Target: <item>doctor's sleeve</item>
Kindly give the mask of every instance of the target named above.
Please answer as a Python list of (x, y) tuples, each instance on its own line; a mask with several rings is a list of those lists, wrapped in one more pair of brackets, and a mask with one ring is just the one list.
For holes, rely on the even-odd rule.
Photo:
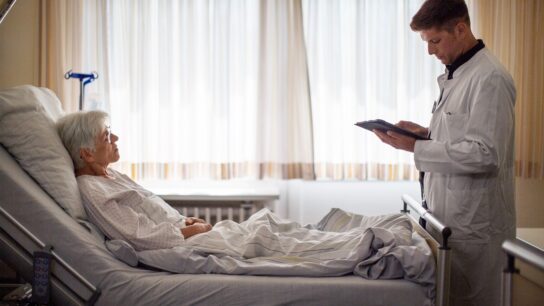
[[(513, 148), (514, 117), (515, 90), (511, 79), (496, 71), (467, 89), (474, 92), (467, 94), (469, 101), (469, 109), (468, 114), (453, 114), (441, 113), (436, 115), (443, 116), (441, 123), (449, 134), (449, 138), (426, 141), (417, 141), (414, 150), (414, 158), (417, 169), (421, 171), (455, 174), (484, 173), (496, 171)], [(451, 137), (453, 131), (462, 136), (457, 138)]]

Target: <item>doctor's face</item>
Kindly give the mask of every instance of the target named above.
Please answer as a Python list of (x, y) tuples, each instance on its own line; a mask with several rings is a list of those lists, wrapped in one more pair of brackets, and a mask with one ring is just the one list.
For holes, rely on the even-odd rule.
[(429, 55), (435, 55), (443, 64), (448, 65), (452, 64), (462, 53), (462, 46), (461, 39), (458, 32), (457, 25), (451, 33), (445, 30), (438, 30), (437, 28), (433, 28), (426, 30), (422, 30), (420, 33), (421, 37), (427, 44), (428, 51)]

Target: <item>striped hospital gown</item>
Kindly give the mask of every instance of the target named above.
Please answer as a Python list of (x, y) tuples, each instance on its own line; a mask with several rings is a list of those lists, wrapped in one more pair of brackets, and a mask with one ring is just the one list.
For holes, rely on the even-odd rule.
[(159, 249), (170, 248), (184, 243), (184, 238), (181, 232), (181, 228), (185, 227), (185, 217), (166, 203), (159, 197), (137, 184), (128, 177), (112, 169), (108, 169), (108, 173), (112, 178), (97, 176), (83, 175), (76, 178), (78, 183), (85, 209), (91, 222), (103, 231), (105, 235), (111, 239), (121, 239), (127, 241), (137, 250)]

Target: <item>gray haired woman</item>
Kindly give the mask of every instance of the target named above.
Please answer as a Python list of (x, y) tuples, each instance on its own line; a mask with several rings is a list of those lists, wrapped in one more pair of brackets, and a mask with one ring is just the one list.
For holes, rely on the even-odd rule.
[(212, 226), (201, 219), (183, 216), (160, 198), (144, 188), (125, 175), (108, 167), (110, 163), (114, 163), (120, 159), (119, 150), (116, 143), (120, 138), (109, 130), (107, 113), (100, 111), (75, 112), (60, 118), (57, 123), (57, 130), (62, 141), (69, 153), (74, 163), (76, 177), (81, 194), (85, 209), (91, 221), (111, 239), (119, 239), (127, 241), (137, 250), (169, 248), (182, 245), (187, 238), (211, 230)]

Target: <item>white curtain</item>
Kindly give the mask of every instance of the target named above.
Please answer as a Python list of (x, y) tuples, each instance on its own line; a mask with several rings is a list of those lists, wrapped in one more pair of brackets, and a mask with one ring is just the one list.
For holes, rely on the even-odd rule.
[(193, 178), (216, 179), (239, 178), (313, 178), (310, 109), (300, 1), (275, 1), (241, 0), (219, 1), (147, 1), (90, 1), (86, 27), (89, 46), (100, 40), (108, 46), (99, 46), (96, 53), (89, 53), (91, 59), (88, 67), (95, 63), (104, 85), (95, 87), (96, 92), (89, 95), (89, 108), (101, 108), (110, 111), (112, 131), (120, 136), (119, 145), (122, 161), (116, 166), (136, 179), (153, 178), (180, 179)]
[(303, 0), (304, 26), (308, 57), (314, 131), (315, 166), (317, 179), (412, 179), (417, 177), (411, 154), (394, 149), (381, 143), (374, 134), (353, 125), (359, 121), (380, 118), (393, 123), (402, 120), (410, 120), (425, 126), (430, 122), (432, 104), (438, 92), (436, 78), (445, 67), (428, 55), (425, 45), (417, 33), (411, 31), (409, 23), (423, 1), (371, 0)]
[(49, 88), (55, 92), (59, 98), (65, 111), (70, 112), (78, 110), (79, 98), (79, 83), (74, 80), (65, 80), (64, 75), (68, 70), (81, 71), (83, 62), (82, 49), (83, 44), (82, 37), (84, 32), (81, 20), (83, 13), (84, 0), (49, 0), (40, 2), (40, 86)]
[(210, 179), (252, 178), (357, 179), (414, 179), (416, 175), (411, 154), (398, 151), (380, 143), (371, 133), (354, 126), (357, 121), (380, 118), (393, 122), (403, 119), (427, 125), (433, 100), (437, 94), (436, 78), (444, 67), (427, 53), (425, 45), (417, 34), (410, 31), (409, 22), (423, 1), (343, 0), (270, 0), (162, 1), (97, 0), (85, 2), (83, 34), (84, 69), (98, 72), (101, 78), (88, 87), (87, 108), (101, 108), (110, 112), (112, 129), (120, 138), (121, 160), (116, 167), (136, 179), (180, 179), (195, 178)]

